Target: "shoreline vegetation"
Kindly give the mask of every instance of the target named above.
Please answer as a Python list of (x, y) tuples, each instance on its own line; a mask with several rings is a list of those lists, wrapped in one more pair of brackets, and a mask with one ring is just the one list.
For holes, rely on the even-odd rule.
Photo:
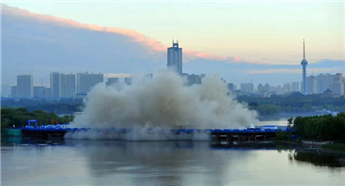
[(317, 147), (321, 148), (325, 150), (329, 150), (341, 152), (345, 153), (345, 113), (342, 112), (337, 114), (336, 116), (329, 115), (315, 116), (311, 116), (303, 117), (299, 116), (294, 119), (294, 121), (291, 117), (288, 121), (288, 127), (294, 129), (290, 132), (284, 132), (278, 131), (276, 134), (276, 141), (280, 141), (282, 142), (300, 144), (300, 145)]
[(72, 115), (68, 115), (58, 116), (57, 114), (53, 113), (48, 113), (44, 111), (40, 110), (31, 111), (31, 112), (26, 108), (1, 108), (1, 129), (2, 131), (9, 128), (18, 128), (22, 127), (26, 125), (28, 120), (37, 120), (37, 123), (40, 127), (40, 125), (53, 124), (55, 124), (51, 122), (54, 121), (60, 124), (69, 123), (74, 120), (74, 116)]

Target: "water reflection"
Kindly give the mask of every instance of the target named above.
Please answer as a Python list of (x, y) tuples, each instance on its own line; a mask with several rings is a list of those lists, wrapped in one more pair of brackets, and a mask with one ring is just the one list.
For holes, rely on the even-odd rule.
[[(82, 185), (251, 185), (255, 184), (268, 185), (278, 185), (284, 182), (288, 185), (297, 183), (315, 185), (312, 183), (337, 185), (345, 180), (344, 169), (344, 155), (336, 155), (336, 159), (331, 155), (319, 150), (313, 150), (296, 146), (272, 143), (262, 144), (247, 144), (227, 146), (211, 144), (207, 142), (177, 141), (159, 142), (131, 142), (107, 140), (76, 140), (42, 141), (21, 139), (20, 141), (11, 139), (2, 141), (2, 185), (50, 185)], [(290, 175), (292, 179), (279, 176), (281, 175)], [(331, 167), (322, 169), (315, 169), (315, 167)], [(313, 180), (306, 180), (305, 177), (313, 177)]]
[(293, 161), (295, 160), (301, 162), (310, 163), (316, 166), (326, 166), (331, 168), (338, 167), (345, 167), (345, 155), (340, 153), (331, 153), (323, 150), (319, 148), (299, 148), (289, 154), (289, 160)]
[[(85, 141), (67, 140), (66, 144), (76, 146), (80, 154), (87, 158), (91, 173), (96, 177), (105, 177), (108, 175), (122, 175), (129, 178), (136, 185), (141, 183), (159, 185), (185, 185), (194, 180), (189, 180), (194, 176), (202, 174), (204, 177), (199, 181), (206, 180), (212, 180), (216, 177), (224, 176), (228, 177), (224, 171), (227, 167), (232, 166), (238, 161), (245, 161), (250, 157), (251, 151), (245, 152), (236, 151), (229, 153), (220, 153), (216, 151), (210, 151), (208, 142), (177, 141), (163, 142), (134, 142), (112, 141)], [(223, 185), (221, 179), (216, 179), (221, 181), (215, 185)], [(189, 174), (190, 178), (186, 177), (185, 174)], [(133, 177), (132, 175), (138, 175)]]

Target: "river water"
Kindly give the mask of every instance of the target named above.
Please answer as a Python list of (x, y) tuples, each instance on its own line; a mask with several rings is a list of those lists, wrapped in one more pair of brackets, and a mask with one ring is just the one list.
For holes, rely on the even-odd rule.
[(209, 142), (176, 141), (154, 142), (132, 142), (108, 140), (74, 140), (46, 141), (29, 141), (18, 138), (4, 138), (1, 145), (1, 182), (3, 186), (30, 185), (126, 185), (345, 185), (345, 156), (326, 153), (319, 150), (294, 146), (287, 146), (276, 144), (257, 145), (249, 147), (228, 146), (214, 146)]

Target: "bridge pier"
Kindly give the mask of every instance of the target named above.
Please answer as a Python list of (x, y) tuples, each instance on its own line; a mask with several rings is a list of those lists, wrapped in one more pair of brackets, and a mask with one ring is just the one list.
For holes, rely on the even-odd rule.
[[(274, 138), (276, 134), (275, 133), (277, 132), (273, 131), (267, 131), (269, 132), (263, 131), (254, 131), (256, 132), (249, 131), (245, 132), (239, 131), (212, 131), (211, 134), (212, 138), (211, 138), (213, 142), (219, 143), (226, 142), (226, 144), (231, 144), (235, 141), (239, 142), (237, 143), (245, 142), (249, 142), (254, 141), (252, 142), (263, 141), (268, 140)], [(261, 138), (263, 140), (261, 140), (257, 138)]]

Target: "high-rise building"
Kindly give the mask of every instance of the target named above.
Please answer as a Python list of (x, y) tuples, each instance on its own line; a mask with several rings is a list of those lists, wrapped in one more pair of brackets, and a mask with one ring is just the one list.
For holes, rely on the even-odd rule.
[(303, 93), (307, 93), (306, 77), (306, 67), (308, 63), (306, 59), (305, 58), (305, 42), (303, 39), (303, 61), (302, 59), (301, 64), (303, 68), (303, 72), (302, 76), (303, 80), (302, 87), (302, 91)]
[(307, 86), (306, 89), (306, 93), (311, 94), (315, 94), (319, 93), (317, 91), (317, 78), (314, 76), (310, 76), (306, 77), (306, 82)]
[(57, 97), (55, 98), (61, 97), (61, 74), (57, 72), (52, 72), (50, 75), (50, 86), (52, 93), (52, 97)]
[(18, 75), (17, 78), (17, 97), (22, 98), (32, 98), (33, 96), (33, 76), (31, 75)]
[(106, 81), (106, 86), (110, 86), (110, 85), (118, 83), (119, 78), (108, 78), (107, 83)]
[(86, 95), (96, 84), (104, 82), (103, 81), (103, 74), (99, 73), (100, 74), (89, 74), (88, 72), (86, 73), (78, 73), (77, 76), (77, 94), (80, 95)]
[(344, 93), (344, 87), (345, 77), (341, 74), (343, 73), (338, 73), (336, 74), (320, 74), (316, 76), (309, 76), (306, 78), (307, 84), (307, 93), (312, 94), (322, 94), (328, 89), (330, 89), (334, 94), (338, 94), (343, 95)]
[(174, 70), (179, 74), (182, 75), (182, 48), (179, 48), (179, 46), (178, 42), (176, 43), (175, 44), (173, 40), (173, 46), (168, 48), (167, 51), (167, 65), (168, 67), (173, 69)]
[(59, 97), (66, 98), (71, 98), (75, 97), (76, 93), (76, 83), (75, 74), (60, 74), (60, 79), (61, 85), (60, 90), (61, 96)]

